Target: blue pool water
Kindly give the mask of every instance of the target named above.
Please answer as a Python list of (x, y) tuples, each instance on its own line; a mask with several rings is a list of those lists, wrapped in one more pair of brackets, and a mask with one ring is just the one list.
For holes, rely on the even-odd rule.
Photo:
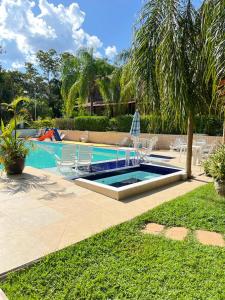
[[(54, 154), (59, 155), (57, 156), (61, 157), (62, 146), (66, 144), (60, 143), (43, 142), (35, 142), (37, 141), (33, 142), (34, 146), (31, 150), (29, 154), (26, 159), (26, 166), (30, 166), (41, 169), (44, 168), (51, 168), (56, 167), (56, 162)], [(112, 149), (102, 148), (96, 147), (94, 148), (93, 149), (93, 157), (92, 161), (95, 162), (111, 160), (115, 160), (117, 157), (117, 151)], [(118, 158), (124, 158), (125, 156), (125, 151), (119, 151), (118, 154)]]
[(161, 174), (151, 172), (143, 171), (135, 171), (127, 173), (112, 176), (108, 176), (108, 177), (95, 180), (95, 182), (96, 182), (112, 186), (116, 187), (120, 187), (126, 185), (139, 182), (156, 178), (162, 176)]

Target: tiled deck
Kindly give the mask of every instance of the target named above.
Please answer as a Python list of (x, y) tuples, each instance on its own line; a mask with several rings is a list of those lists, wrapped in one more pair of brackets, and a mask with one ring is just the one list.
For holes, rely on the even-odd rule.
[[(112, 226), (128, 220), (164, 202), (168, 201), (193, 189), (205, 183), (209, 180), (203, 176), (197, 176), (195, 180), (183, 182), (179, 182), (144, 194), (127, 199), (123, 202), (119, 202), (77, 186), (72, 182), (67, 181), (58, 176), (45, 171), (27, 167), (23, 175), (9, 179), (3, 176), (0, 179), (0, 274), (35, 260), (47, 254), (55, 251), (77, 242), (105, 229)], [(176, 159), (170, 162), (176, 165), (182, 164)], [(199, 166), (195, 170), (196, 175), (200, 172)], [(173, 156), (173, 153), (166, 154)]]

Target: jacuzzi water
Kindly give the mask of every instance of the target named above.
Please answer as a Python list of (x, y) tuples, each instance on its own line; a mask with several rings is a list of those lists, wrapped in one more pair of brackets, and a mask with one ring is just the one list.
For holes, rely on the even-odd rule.
[(132, 172), (126, 173), (112, 176), (105, 178), (94, 180), (96, 182), (111, 186), (117, 187), (121, 187), (127, 185), (143, 181), (156, 178), (162, 176), (161, 174), (153, 173), (154, 172), (140, 171), (134, 171)]

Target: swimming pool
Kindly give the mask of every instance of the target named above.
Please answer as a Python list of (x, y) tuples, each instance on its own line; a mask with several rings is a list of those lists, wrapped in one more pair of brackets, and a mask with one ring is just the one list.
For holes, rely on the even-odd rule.
[[(57, 156), (61, 157), (62, 148), (65, 143), (41, 142), (35, 141), (34, 143), (33, 141), (34, 146), (31, 150), (29, 154), (26, 159), (26, 166), (30, 166), (33, 167), (40, 169), (47, 168), (52, 168), (56, 167), (56, 162), (54, 154), (59, 155)], [(102, 161), (113, 160), (117, 159), (117, 151), (112, 149), (102, 148), (98, 147), (94, 147), (93, 150), (93, 157), (92, 162), (97, 162)], [(118, 158), (121, 159), (125, 157), (125, 151), (119, 149), (118, 154)]]

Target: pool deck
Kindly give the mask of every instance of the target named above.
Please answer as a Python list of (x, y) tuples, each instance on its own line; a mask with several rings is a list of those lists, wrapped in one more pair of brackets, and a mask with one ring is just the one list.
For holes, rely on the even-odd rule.
[[(69, 181), (47, 171), (26, 167), (23, 175), (15, 177), (8, 178), (3, 174), (0, 179), (0, 274), (7, 272), (25, 265), (46, 255), (87, 238), (94, 234), (113, 226), (131, 219), (163, 203), (168, 201), (210, 181), (210, 179), (202, 175), (199, 167), (193, 167), (193, 172), (195, 176), (194, 180), (177, 182), (161, 188), (136, 196), (134, 196), (120, 202), (75, 185), (74, 182)], [(175, 156), (170, 162), (171, 165), (183, 167), (185, 158), (180, 162), (177, 153), (166, 151), (157, 151), (156, 154)]]

